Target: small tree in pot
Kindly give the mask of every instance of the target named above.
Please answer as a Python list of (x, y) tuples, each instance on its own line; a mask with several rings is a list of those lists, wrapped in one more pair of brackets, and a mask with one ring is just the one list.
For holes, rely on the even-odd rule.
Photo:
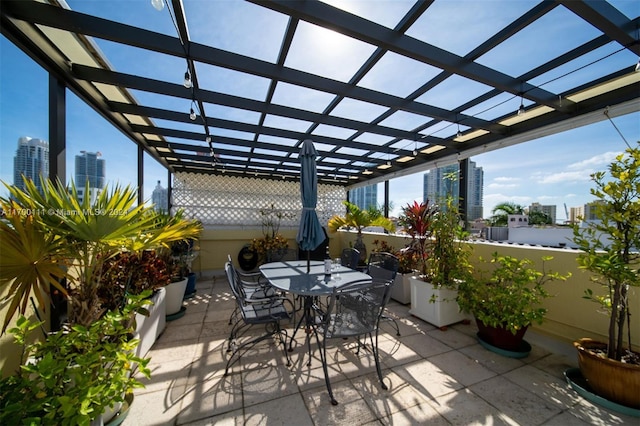
[(494, 252), (490, 262), (494, 267), (487, 278), (483, 271), (478, 279), (469, 278), (459, 283), (457, 301), (461, 310), (471, 313), (475, 316), (480, 331), (479, 338), (493, 346), (509, 351), (519, 352), (523, 337), (529, 325), (542, 322), (547, 311), (541, 304), (543, 300), (551, 296), (544, 285), (553, 280), (566, 280), (571, 274), (562, 275), (545, 269), (545, 263), (552, 257), (543, 257), (541, 270), (534, 268), (532, 260), (516, 258)]
[[(602, 294), (596, 294), (590, 288), (583, 297), (598, 303), (609, 315), (608, 340), (606, 344), (583, 339), (575, 343), (579, 353), (581, 371), (597, 394), (621, 404), (640, 408), (640, 356), (631, 350), (631, 315), (629, 303), (630, 288), (640, 286), (639, 254), (640, 244), (640, 150), (637, 146), (620, 155), (607, 167), (612, 180), (606, 181), (606, 172), (597, 172), (591, 175), (596, 187), (590, 191), (599, 200), (592, 205), (598, 220), (587, 222), (585, 227), (574, 226), (574, 241), (583, 252), (577, 257), (580, 267), (592, 272), (592, 280), (603, 288)], [(586, 352), (589, 347), (602, 352), (601, 358), (609, 359), (612, 367), (622, 361), (628, 368), (619, 376), (618, 384), (625, 382), (619, 391), (598, 382), (598, 377), (585, 365), (591, 359)], [(602, 379), (613, 378), (615, 373), (604, 373)], [(605, 367), (597, 367), (600, 372)]]

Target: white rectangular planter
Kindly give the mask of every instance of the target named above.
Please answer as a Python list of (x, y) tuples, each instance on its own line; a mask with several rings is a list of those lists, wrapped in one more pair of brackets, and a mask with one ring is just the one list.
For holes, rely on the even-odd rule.
[(144, 357), (160, 335), (166, 326), (166, 288), (161, 288), (155, 292), (151, 299), (154, 304), (144, 307), (151, 313), (148, 317), (140, 314), (136, 314), (136, 329), (140, 342), (136, 350), (136, 356)]
[[(436, 288), (430, 283), (412, 277), (410, 278), (411, 288), (411, 308), (409, 313), (437, 327), (443, 327), (469, 319), (469, 315), (461, 312), (455, 299), (458, 291), (444, 288)], [(435, 302), (430, 301), (435, 294)]]
[(409, 304), (411, 301), (411, 287), (409, 279), (413, 274), (411, 273), (397, 273), (394, 283), (391, 289), (391, 293), (390, 297), (396, 301), (402, 304)]

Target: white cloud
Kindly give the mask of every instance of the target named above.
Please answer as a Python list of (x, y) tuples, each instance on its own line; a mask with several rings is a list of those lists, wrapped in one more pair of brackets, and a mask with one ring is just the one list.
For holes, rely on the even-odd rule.
[(585, 160), (579, 162), (573, 163), (568, 165), (567, 168), (573, 170), (581, 170), (598, 168), (598, 166), (607, 165), (611, 163), (620, 152), (615, 152), (609, 151), (602, 154), (599, 154)]
[(490, 183), (492, 184), (487, 185), (486, 188), (489, 189), (502, 189), (515, 188), (519, 187), (519, 184), (511, 183), (513, 184)]
[(521, 179), (518, 177), (514, 177), (500, 176), (502, 177), (497, 177), (493, 179), (494, 181), (495, 182), (500, 183), (519, 182)]
[(590, 180), (590, 171), (585, 171), (571, 171), (546, 174), (539, 172), (532, 175), (532, 179), (541, 184), (547, 184), (579, 182), (585, 182)]

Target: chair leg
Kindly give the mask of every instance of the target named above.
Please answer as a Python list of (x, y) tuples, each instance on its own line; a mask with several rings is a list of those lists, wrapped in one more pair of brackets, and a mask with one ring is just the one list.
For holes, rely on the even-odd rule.
[(392, 322), (394, 327), (396, 331), (396, 336), (401, 336), (401, 334), (399, 330), (399, 327), (395, 319), (387, 315), (382, 314), (381, 319), (383, 319)]
[[(271, 333), (260, 336), (253, 339), (249, 341), (244, 343), (236, 348), (230, 356), (226, 364), (224, 376), (228, 375), (229, 368), (239, 360), (242, 356), (245, 353), (252, 347), (256, 344), (268, 338), (272, 337), (276, 334), (280, 334), (281, 330), (278, 323), (275, 328)], [(285, 354), (287, 362), (287, 366), (289, 366), (290, 362), (286, 348), (286, 343), (285, 346)], [(237, 353), (239, 355), (236, 357)], [(229, 349), (226, 351), (229, 352)], [(286, 336), (286, 330), (285, 333)]]
[(379, 380), (381, 384), (381, 388), (384, 390), (388, 390), (388, 386), (384, 383), (382, 375), (379, 357), (378, 340), (378, 332), (376, 329), (375, 344), (374, 343), (372, 335), (370, 333), (369, 336), (371, 341), (374, 358), (376, 364), (376, 368)]
[(322, 346), (316, 331), (316, 337), (324, 373), (325, 378), (325, 382), (329, 395), (332, 405), (338, 405), (338, 401), (334, 397), (331, 386), (328, 371), (328, 365), (326, 351), (326, 339), (323, 338)]

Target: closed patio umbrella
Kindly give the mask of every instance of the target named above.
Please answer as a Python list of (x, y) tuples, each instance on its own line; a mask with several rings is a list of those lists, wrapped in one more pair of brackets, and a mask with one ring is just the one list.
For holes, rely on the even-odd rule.
[(300, 188), (301, 192), (302, 210), (299, 228), (296, 239), (299, 245), (300, 249), (307, 252), (307, 273), (310, 269), (310, 251), (315, 250), (325, 239), (325, 234), (319, 220), (316, 212), (317, 196), (317, 173), (315, 161), (317, 152), (310, 138), (303, 141), (300, 153), (301, 171)]

